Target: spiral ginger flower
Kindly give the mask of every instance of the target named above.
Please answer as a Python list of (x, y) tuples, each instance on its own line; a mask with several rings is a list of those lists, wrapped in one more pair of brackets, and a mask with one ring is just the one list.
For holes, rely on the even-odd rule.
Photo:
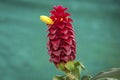
[(64, 11), (68, 9), (66, 8), (65, 8), (60, 5), (61, 6), (55, 6), (54, 5), (53, 10), (50, 11), (51, 16), (50, 17), (44, 16), (40, 16), (40, 19), (47, 24), (48, 28), (48, 44), (47, 42), (48, 53), (50, 56), (50, 61), (54, 63), (56, 65), (62, 63), (67, 63), (69, 61), (73, 61), (75, 59), (76, 55), (76, 44), (74, 31), (71, 23), (72, 21), (72, 19), (68, 17), (71, 15), (67, 12)]

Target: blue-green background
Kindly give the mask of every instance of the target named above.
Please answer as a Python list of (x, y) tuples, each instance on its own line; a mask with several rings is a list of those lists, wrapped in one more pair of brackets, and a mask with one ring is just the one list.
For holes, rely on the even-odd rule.
[(120, 1), (118, 0), (0, 0), (0, 80), (52, 80), (52, 77), (57, 74), (61, 74), (63, 73), (58, 70), (57, 70), (53, 64), (49, 62), (49, 56), (47, 53), (46, 45), (47, 39), (46, 34), (47, 36), (47, 26), (39, 20), (39, 16), (42, 15), (48, 15), (49, 17), (49, 12), (52, 8), (52, 6), (57, 5), (62, 5), (69, 8), (68, 12), (69, 12), (73, 15), (70, 17), (74, 20), (73, 24), (76, 35), (77, 47), (77, 60), (79, 60), (84, 64), (88, 71), (82, 73), (94, 75), (100, 71), (106, 70), (113, 67), (119, 67), (120, 65)]

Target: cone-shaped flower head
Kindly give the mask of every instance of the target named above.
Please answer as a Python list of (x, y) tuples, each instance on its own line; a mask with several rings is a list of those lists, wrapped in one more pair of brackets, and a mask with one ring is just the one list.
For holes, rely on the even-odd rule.
[(52, 63), (53, 61), (55, 65), (56, 65), (60, 63), (65, 63), (69, 61), (73, 61), (75, 59), (76, 51), (76, 44), (75, 37), (73, 29), (72, 24), (71, 25), (72, 19), (68, 17), (71, 15), (67, 12), (64, 11), (68, 9), (66, 8), (65, 8), (60, 5), (61, 6), (55, 6), (54, 5), (53, 10), (50, 11), (51, 16), (50, 17), (44, 16), (40, 16), (40, 19), (47, 24), (48, 28), (48, 37), (49, 39), (47, 45), (48, 49), (48, 53), (50, 56), (50, 60)]

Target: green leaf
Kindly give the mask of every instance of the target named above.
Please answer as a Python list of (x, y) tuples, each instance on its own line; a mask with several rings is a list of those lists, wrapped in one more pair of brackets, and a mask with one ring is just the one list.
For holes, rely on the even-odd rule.
[(78, 67), (81, 71), (81, 69), (86, 70), (85, 66), (84, 65), (79, 62), (81, 61), (76, 61), (78, 62), (74, 62), (75, 67)]
[(80, 62), (81, 61), (77, 61), (75, 62), (74, 63), (74, 64), (76, 67), (81, 65)]
[(110, 70), (98, 73), (95, 77), (92, 78), (92, 80), (120, 80), (120, 68), (114, 68), (110, 69)]
[(58, 69), (64, 71), (65, 71), (65, 68), (63, 63), (61, 63), (57, 65)]
[(52, 80), (65, 80), (64, 77), (65, 76), (56, 76), (52, 78), (54, 79)]
[(86, 70), (85, 66), (82, 64), (80, 64), (81, 68), (84, 70)]
[(78, 68), (75, 68), (72, 72), (73, 75), (75, 76), (76, 80), (80, 80), (80, 73)]
[(89, 75), (86, 75), (82, 76), (81, 80), (91, 80), (92, 77)]
[(74, 70), (75, 69), (74, 62), (70, 61), (65, 64), (65, 68), (70, 71)]

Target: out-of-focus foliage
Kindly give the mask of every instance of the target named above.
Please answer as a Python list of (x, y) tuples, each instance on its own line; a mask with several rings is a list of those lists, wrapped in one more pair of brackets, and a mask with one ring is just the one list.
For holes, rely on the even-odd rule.
[(120, 68), (112, 68), (112, 69), (107, 71), (101, 72), (94, 77), (93, 78), (92, 80), (120, 80)]

